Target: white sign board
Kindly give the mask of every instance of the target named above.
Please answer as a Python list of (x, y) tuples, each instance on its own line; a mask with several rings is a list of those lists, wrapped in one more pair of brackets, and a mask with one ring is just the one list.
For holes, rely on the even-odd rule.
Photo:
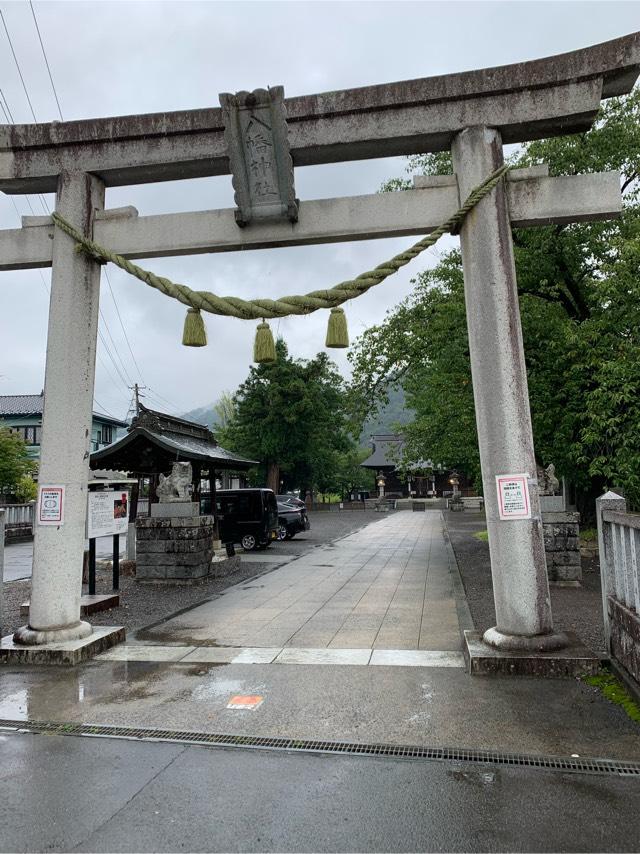
[(128, 492), (121, 490), (89, 492), (88, 497), (87, 535), (89, 539), (117, 534), (126, 534), (128, 526)]
[(524, 474), (510, 474), (496, 477), (497, 490), (499, 507), (499, 518), (503, 520), (526, 519), (531, 518), (531, 508), (528, 487), (528, 476)]
[(37, 520), (38, 525), (48, 526), (59, 526), (64, 524), (64, 509), (65, 489), (64, 485), (40, 485), (39, 488)]

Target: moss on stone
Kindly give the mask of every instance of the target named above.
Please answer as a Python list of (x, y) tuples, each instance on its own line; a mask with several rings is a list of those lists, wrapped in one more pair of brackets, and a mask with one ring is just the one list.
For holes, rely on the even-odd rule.
[(640, 706), (632, 697), (622, 682), (608, 670), (604, 670), (594, 676), (584, 676), (583, 681), (592, 686), (598, 688), (607, 699), (623, 708), (629, 718), (634, 721), (640, 723)]
[(478, 531), (473, 534), (473, 537), (484, 542), (488, 542), (488, 531), (486, 530), (481, 530), (483, 531)]

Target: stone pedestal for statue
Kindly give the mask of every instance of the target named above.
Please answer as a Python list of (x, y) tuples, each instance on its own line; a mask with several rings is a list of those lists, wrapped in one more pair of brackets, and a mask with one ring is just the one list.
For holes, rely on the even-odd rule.
[[(210, 567), (214, 549), (215, 521), (213, 515), (183, 515), (153, 516), (149, 518), (140, 518), (136, 520), (136, 580), (143, 582), (165, 583), (188, 582), (207, 577), (210, 573)], [(156, 505), (163, 508), (167, 505)]]
[(136, 577), (139, 582), (169, 583), (192, 582), (208, 576), (214, 551), (216, 532), (214, 515), (200, 515), (199, 503), (192, 501), (192, 468), (189, 462), (175, 462), (169, 476), (160, 475), (157, 491), (159, 503), (150, 505), (150, 518), (137, 518), (136, 523)]
[(543, 511), (542, 516), (546, 559), (549, 582), (554, 586), (579, 587), (582, 581), (581, 561), (579, 539), (579, 530), (580, 514), (576, 512), (564, 511)]

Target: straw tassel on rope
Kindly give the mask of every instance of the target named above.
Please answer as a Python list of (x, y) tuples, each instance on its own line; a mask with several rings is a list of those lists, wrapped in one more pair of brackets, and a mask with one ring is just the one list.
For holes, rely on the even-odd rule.
[(186, 315), (184, 325), (182, 343), (184, 346), (197, 347), (202, 347), (207, 345), (207, 334), (203, 318), (199, 309), (189, 308)]
[(257, 327), (254, 345), (254, 357), (253, 361), (260, 364), (265, 363), (276, 362), (276, 350), (273, 335), (269, 324), (263, 320)]
[(329, 316), (325, 346), (328, 348), (347, 348), (349, 345), (349, 340), (347, 322), (346, 316), (344, 310), (340, 307), (332, 308)]

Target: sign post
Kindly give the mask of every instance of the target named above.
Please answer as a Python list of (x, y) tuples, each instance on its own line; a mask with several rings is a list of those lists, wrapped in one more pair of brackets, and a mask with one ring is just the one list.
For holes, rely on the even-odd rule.
[(128, 525), (128, 517), (129, 495), (128, 491), (115, 489), (97, 491), (88, 493), (87, 536), (89, 540), (89, 595), (96, 595), (95, 584), (96, 554), (95, 541), (96, 537), (113, 536), (113, 590), (119, 590), (119, 535), (127, 533)]

